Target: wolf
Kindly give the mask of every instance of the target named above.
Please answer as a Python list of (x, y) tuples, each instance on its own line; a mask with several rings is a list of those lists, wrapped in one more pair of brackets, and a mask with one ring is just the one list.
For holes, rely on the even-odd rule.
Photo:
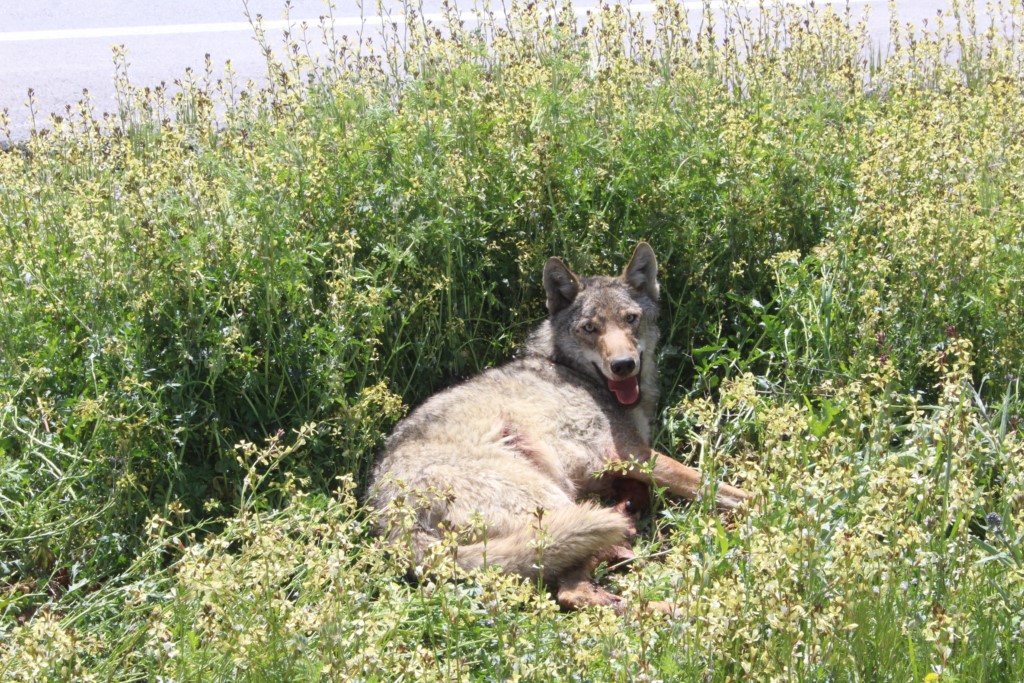
[[(657, 261), (651, 245), (640, 241), (620, 276), (579, 277), (557, 257), (548, 258), (542, 274), (549, 316), (530, 335), (520, 356), (433, 396), (398, 423), (385, 445), (371, 475), (368, 504), (375, 511), (379, 531), (394, 543), (411, 543), (416, 560), (443, 537), (456, 537), (455, 561), (466, 570), (488, 565), (549, 585), (564, 609), (604, 604), (624, 613), (626, 602), (593, 582), (592, 572), (600, 562), (632, 558), (629, 542), (636, 532), (630, 509), (637, 499), (637, 487), (654, 485), (691, 500), (700, 494), (702, 474), (650, 448), (651, 425), (658, 404), (659, 384), (655, 356), (658, 339), (659, 290)], [(715, 498), (720, 509), (736, 508), (748, 496), (742, 490), (719, 483)], [(593, 502), (617, 495), (620, 501), (612, 507)], [(401, 510), (414, 510), (412, 524), (402, 521)]]

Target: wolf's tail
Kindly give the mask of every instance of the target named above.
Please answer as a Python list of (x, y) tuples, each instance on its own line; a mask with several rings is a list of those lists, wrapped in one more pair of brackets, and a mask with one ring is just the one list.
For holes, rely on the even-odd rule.
[[(587, 562), (600, 551), (626, 542), (628, 531), (628, 521), (621, 513), (592, 504), (579, 504), (546, 512), (539, 519), (529, 518), (521, 527), (501, 536), (491, 536), (484, 541), (458, 546), (456, 560), (463, 569), (473, 569), (488, 565), (499, 565), (507, 572), (534, 579), (543, 574), (550, 577), (556, 577)], [(437, 541), (436, 537), (423, 534), (416, 539), (417, 551), (422, 552), (429, 544)]]

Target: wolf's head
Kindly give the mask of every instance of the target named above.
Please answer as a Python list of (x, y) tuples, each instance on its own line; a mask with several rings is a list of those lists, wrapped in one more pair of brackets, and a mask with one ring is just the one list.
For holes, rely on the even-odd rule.
[(549, 319), (537, 332), (530, 344), (531, 348), (590, 377), (613, 393), (620, 405), (631, 406), (638, 404), (642, 397), (656, 400), (657, 384), (654, 353), (658, 337), (657, 317), (659, 289), (657, 278), (657, 262), (652, 248), (645, 242), (639, 242), (629, 263), (620, 276), (578, 277), (556, 256), (546, 262), (543, 276)]

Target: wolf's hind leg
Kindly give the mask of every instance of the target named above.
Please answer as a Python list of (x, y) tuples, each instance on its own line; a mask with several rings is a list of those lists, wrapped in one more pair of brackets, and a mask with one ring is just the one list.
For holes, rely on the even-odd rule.
[(617, 512), (588, 503), (569, 505), (543, 512), (542, 516), (522, 515), (517, 526), (514, 519), (502, 529), (502, 535), (491, 535), (487, 540), (458, 546), (457, 562), (465, 569), (473, 569), (487, 564), (501, 566), (507, 571), (533, 580), (543, 574), (549, 577), (561, 576), (588, 562), (604, 549), (625, 545), (628, 532), (628, 520)]
[[(629, 603), (624, 599), (609, 592), (593, 582), (589, 572), (584, 567), (560, 577), (558, 583), (556, 597), (559, 604), (563, 609), (574, 610), (592, 606), (604, 606), (612, 608), (619, 616), (629, 613)], [(656, 613), (675, 614), (675, 608), (671, 603), (662, 601), (651, 601), (642, 605), (641, 611), (647, 613)]]
[(604, 606), (611, 607), (616, 613), (621, 614), (625, 613), (627, 604), (625, 600), (611, 593), (594, 583), (587, 568), (581, 568), (565, 574), (559, 578), (557, 588), (556, 597), (559, 604), (563, 609), (574, 610), (590, 606)]

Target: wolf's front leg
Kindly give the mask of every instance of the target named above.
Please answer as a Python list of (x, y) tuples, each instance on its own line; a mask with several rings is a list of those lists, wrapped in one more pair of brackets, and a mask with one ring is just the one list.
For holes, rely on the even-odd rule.
[[(703, 476), (700, 471), (685, 465), (666, 455), (651, 451), (654, 462), (653, 470), (649, 472), (633, 467), (626, 473), (630, 478), (667, 489), (671, 493), (691, 500), (697, 498), (700, 492)], [(749, 494), (739, 489), (719, 482), (716, 492), (716, 505), (721, 510), (731, 510), (737, 508), (741, 502), (749, 498)]]

